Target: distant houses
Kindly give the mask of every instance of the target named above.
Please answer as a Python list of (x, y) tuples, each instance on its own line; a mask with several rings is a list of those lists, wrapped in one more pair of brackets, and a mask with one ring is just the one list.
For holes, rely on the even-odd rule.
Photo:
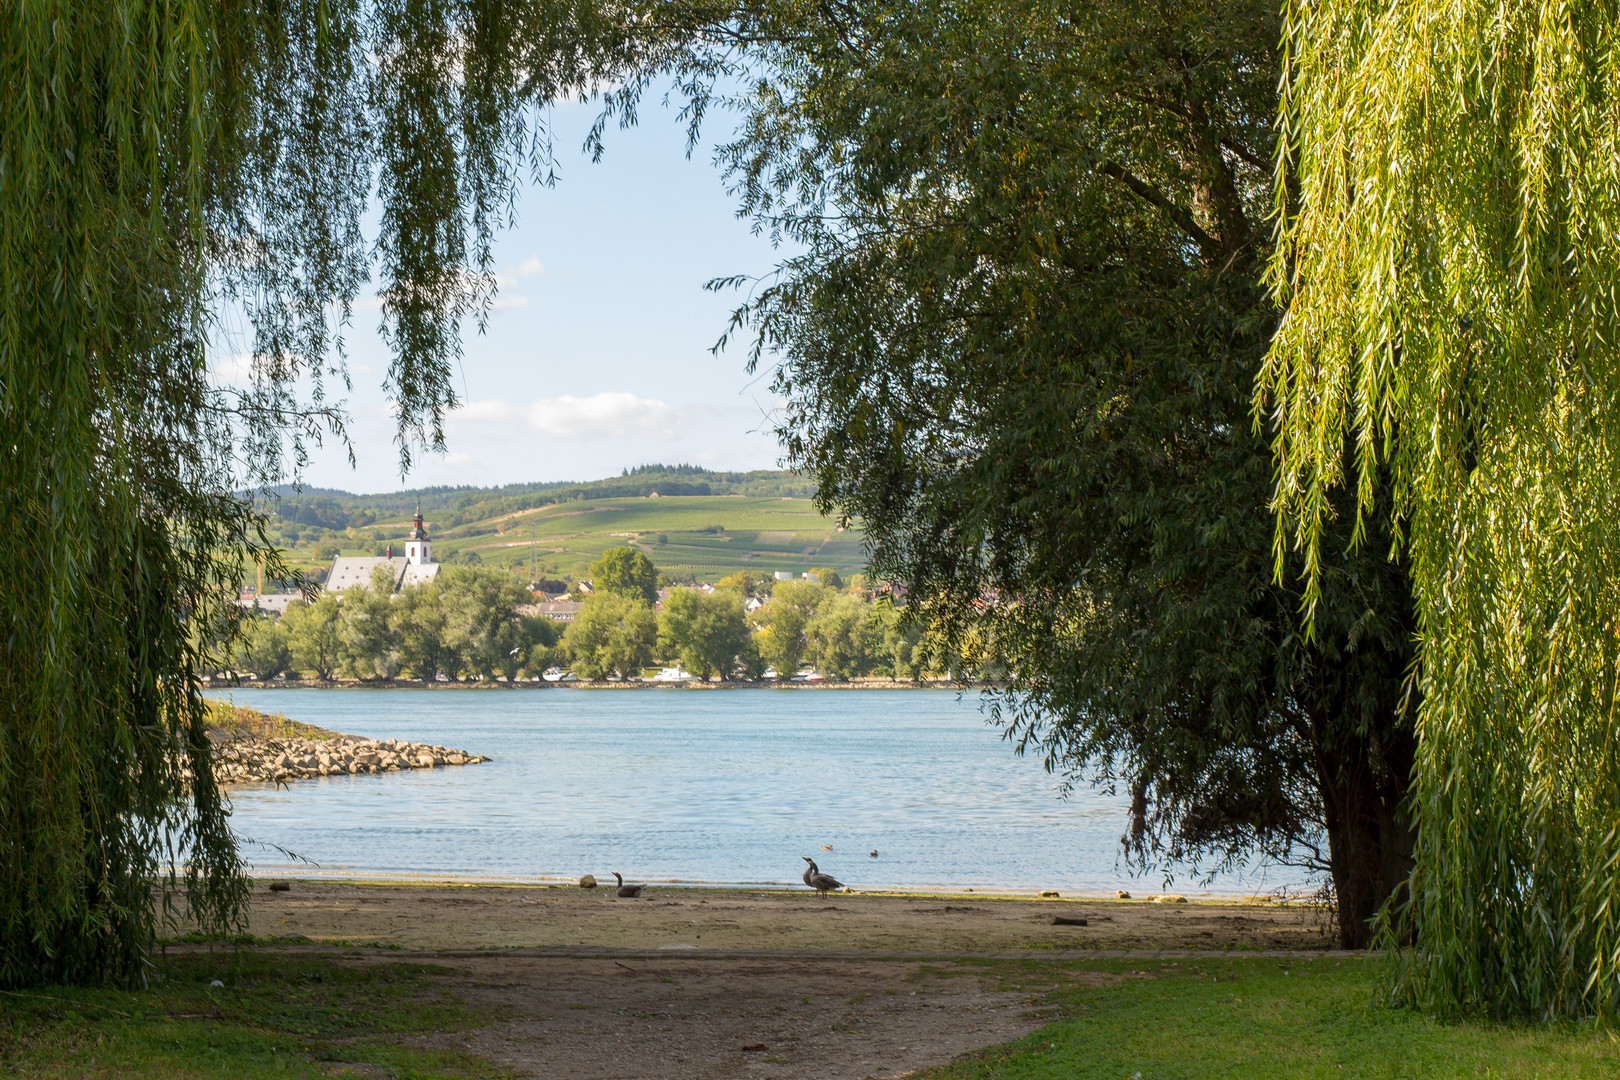
[(583, 607), (583, 603), (558, 600), (559, 601), (544, 601), (515, 609), (521, 614), (544, 617), (554, 622), (567, 623), (574, 621), (578, 613)]

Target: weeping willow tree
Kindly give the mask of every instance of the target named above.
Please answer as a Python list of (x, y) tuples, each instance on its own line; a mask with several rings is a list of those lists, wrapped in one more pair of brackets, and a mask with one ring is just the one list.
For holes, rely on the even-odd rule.
[(1568, 1018), (1620, 1011), (1620, 737), (1615, 712), (1620, 660), (1620, 354), (1620, 17), (1613, 2), (1297, 0), (1286, 9), (1283, 135), (1276, 180), (1282, 223), (1271, 273), (1286, 310), (1257, 394), (1279, 454), (1280, 555), (1290, 529), (1314, 576), (1336, 484), (1355, 485), (1365, 511), (1384, 471), (1395, 478), (1398, 541), (1409, 556), (1420, 619), (1418, 752), (1411, 791), (1418, 835), (1409, 902), (1392, 913), (1391, 930), (1408, 943), (1396, 988), (1405, 999), (1447, 1012)]
[[(311, 439), (342, 428), (330, 389), (347, 385), (341, 343), (358, 290), (376, 271), (383, 333), (395, 352), (387, 383), (398, 409), (401, 459), (440, 442), (463, 318), (481, 318), (494, 291), (490, 243), (525, 172), (544, 173), (548, 143), (528, 104), (586, 90), (646, 48), (621, 15), (567, 2), (292, 0), (219, 4), (210, 0), (33, 0), (5, 7), (0, 62), (10, 99), (0, 118), (0, 627), (0, 983), (136, 977), (165, 918), (183, 915), (212, 930), (240, 925), (246, 897), (244, 870), (209, 763), (197, 679), (216, 628), (232, 626), (236, 588), (255, 559), (281, 572), (259, 514), (238, 492), (296, 470)], [(209, 349), (223, 311), (242, 314), (252, 329), (250, 382), (232, 388), (209, 375)], [(370, 198), (381, 203), (376, 235), (362, 233)]]

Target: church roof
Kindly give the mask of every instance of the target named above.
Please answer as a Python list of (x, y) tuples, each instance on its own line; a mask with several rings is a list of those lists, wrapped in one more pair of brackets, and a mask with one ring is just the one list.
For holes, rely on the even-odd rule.
[(407, 562), (405, 556), (385, 557), (348, 557), (338, 556), (334, 561), (323, 588), (328, 592), (339, 593), (354, 587), (370, 587), (373, 571), (380, 566), (391, 566), (396, 589)]
[(439, 572), (441, 564), (437, 563), (426, 563), (424, 564), (409, 564), (405, 567), (402, 579), (398, 583), (397, 588), (402, 590), (418, 584), (422, 584), (433, 581)]
[(340, 557), (335, 558), (323, 588), (328, 592), (341, 593), (351, 588), (371, 586), (373, 573), (378, 566), (388, 566), (393, 570), (394, 591), (434, 580), (439, 572), (441, 563), (411, 564), (405, 556), (383, 557)]

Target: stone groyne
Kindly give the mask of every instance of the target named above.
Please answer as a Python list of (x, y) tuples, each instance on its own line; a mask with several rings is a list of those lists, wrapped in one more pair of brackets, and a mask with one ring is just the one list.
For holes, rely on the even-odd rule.
[(257, 782), (279, 782), (333, 775), (356, 775), (482, 763), (490, 759), (439, 745), (390, 740), (371, 740), (336, 733), (327, 738), (237, 738), (214, 745), (215, 779), (223, 785)]

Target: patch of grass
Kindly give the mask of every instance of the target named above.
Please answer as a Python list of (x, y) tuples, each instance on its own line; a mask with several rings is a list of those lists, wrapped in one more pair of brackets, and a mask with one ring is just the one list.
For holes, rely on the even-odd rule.
[(318, 741), (324, 741), (338, 737), (340, 733), (292, 720), (281, 714), (268, 714), (245, 706), (224, 701), (212, 700), (207, 703), (209, 737), (215, 742), (243, 739), (279, 739), (302, 738)]
[(491, 1080), (515, 1075), (457, 1050), (427, 1044), (426, 1036), (488, 1024), (488, 1012), (474, 1016), (440, 983), (446, 969), (411, 963), (344, 963), (324, 958), (245, 952), (223, 957), (189, 956), (168, 959), (153, 971), (150, 989), (136, 991), (55, 987), (0, 993), (0, 1074), (39, 1078), (100, 1077), (136, 1080), (203, 1077), (284, 1078), (359, 1075), (407, 1080)]
[(1620, 1075), (1620, 1046), (1611, 1035), (1591, 1029), (1436, 1022), (1418, 1012), (1375, 1005), (1377, 977), (1374, 961), (1319, 958), (1299, 960), (1102, 961), (1064, 965), (1012, 962), (977, 965), (980, 974), (994, 977), (1002, 990), (1031, 992), (1031, 1002), (1052, 1009), (1056, 1019), (1024, 1039), (993, 1048), (924, 1074), (930, 1080), (1124, 1080), (1251, 1080), (1256, 1077), (1308, 1080), (1468, 1078), (1610, 1078)]

